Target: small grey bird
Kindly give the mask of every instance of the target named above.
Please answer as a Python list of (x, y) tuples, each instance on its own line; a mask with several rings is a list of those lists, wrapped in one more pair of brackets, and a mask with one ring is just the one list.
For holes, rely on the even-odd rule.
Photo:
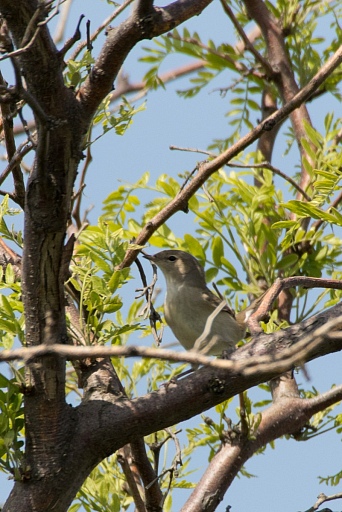
[[(246, 310), (236, 316), (228, 306), (222, 304), (222, 300), (213, 293), (206, 285), (204, 270), (196, 258), (186, 252), (178, 250), (165, 250), (153, 255), (144, 255), (144, 257), (159, 267), (165, 276), (167, 288), (164, 304), (164, 312), (166, 321), (173, 333), (181, 344), (186, 350), (195, 350), (205, 354), (220, 356), (223, 351), (228, 352), (234, 350), (235, 344), (245, 336), (247, 315)], [(204, 333), (208, 318), (221, 303), (221, 309), (214, 318), (208, 332)]]

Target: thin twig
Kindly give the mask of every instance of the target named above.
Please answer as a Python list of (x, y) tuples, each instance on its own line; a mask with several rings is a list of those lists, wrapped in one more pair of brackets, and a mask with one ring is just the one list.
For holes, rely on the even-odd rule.
[(178, 194), (179, 195), (185, 188), (191, 179), (198, 170), (198, 166), (196, 166), (187, 177), (184, 182), (181, 186), (179, 191)]
[(279, 277), (265, 293), (262, 300), (249, 318), (248, 321), (248, 327), (252, 335), (255, 335), (263, 331), (262, 330), (257, 322), (264, 317), (270, 310), (271, 306), (275, 300), (279, 295), (281, 291), (290, 289), (299, 286), (306, 288), (323, 288), (342, 289), (342, 281), (338, 280), (316, 278), (304, 276), (293, 276), (288, 278), (280, 279)]
[[(8, 176), (9, 173), (12, 172), (14, 184), (14, 193), (13, 195), (15, 202), (23, 208), (25, 200), (25, 188), (22, 171), (20, 165), (20, 158), (18, 158), (18, 149), (17, 151), (13, 130), (13, 113), (11, 109), (11, 105), (3, 102), (0, 106), (4, 136), (9, 164), (2, 175)], [(0, 84), (5, 86), (7, 85), (0, 71)], [(1, 181), (2, 176), (0, 178), (0, 184), (2, 184), (4, 180)]]
[[(183, 465), (181, 455), (181, 450), (179, 442), (176, 436), (177, 433), (181, 432), (181, 430), (177, 430), (174, 434), (170, 428), (163, 429), (167, 432), (168, 436), (160, 442), (150, 446), (150, 449), (153, 451), (156, 461), (159, 460), (159, 454), (162, 447), (170, 438), (174, 441), (176, 448), (176, 454), (173, 460), (171, 467), (165, 470), (160, 474), (153, 479), (146, 487), (147, 490), (168, 473), (170, 474), (169, 484), (167, 489), (163, 496), (163, 504), (170, 490), (173, 477), (178, 467)], [(156, 469), (157, 472), (157, 466)]]
[(165, 430), (173, 440), (175, 444), (176, 450), (176, 456), (174, 457), (174, 461), (175, 469), (177, 469), (178, 465), (182, 466), (183, 464), (182, 460), (180, 444), (178, 438), (175, 436), (182, 431), (181, 430), (177, 430), (174, 434), (170, 428), (165, 428)]
[(55, 44), (57, 44), (63, 40), (64, 38), (64, 33), (65, 29), (69, 16), (70, 9), (72, 4), (72, 0), (65, 0), (62, 6), (61, 12), (55, 32), (53, 38)]
[(25, 155), (29, 153), (33, 148), (33, 144), (27, 140), (25, 142), (21, 143), (13, 155), (8, 165), (4, 170), (0, 176), (0, 184), (2, 184), (7, 177), (12, 171), (14, 167), (15, 166), (19, 164)]
[[(18, 108), (18, 114), (22, 124), (23, 130), (25, 133), (28, 139), (31, 143), (33, 147), (36, 147), (37, 145), (37, 141), (34, 140), (34, 133), (32, 136), (28, 125), (28, 124), (23, 114), (23, 107), (25, 103), (26, 102), (22, 101), (22, 105)], [(34, 125), (31, 127), (34, 128)]]
[(44, 110), (33, 95), (24, 87), (22, 80), (22, 74), (16, 59), (11, 57), (11, 61), (13, 66), (16, 82), (16, 88), (18, 93), (32, 109), (42, 124), (46, 126), (51, 124), (51, 119), (47, 115)]
[(40, 29), (38, 21), (44, 13), (48, 11), (53, 2), (53, 0), (48, 1), (50, 2), (40, 2), (37, 7), (27, 25), (23, 37), (19, 46), (21, 48), (28, 44), (32, 37), (32, 33), (34, 33), (34, 37), (38, 33)]
[(9, 58), (13, 60), (16, 57), (27, 51), (31, 48), (35, 41), (39, 33), (44, 22), (41, 22), (36, 25), (36, 29), (32, 36), (30, 35), (37, 20), (40, 16), (42, 12), (48, 8), (52, 3), (52, 1), (46, 4), (42, 3), (38, 5), (38, 7), (35, 12), (28, 24), (24, 35), (19, 48), (0, 57), (0, 62)]
[[(159, 314), (155, 309), (152, 302), (152, 298), (154, 290), (155, 285), (157, 281), (157, 269), (156, 265), (152, 262), (150, 262), (152, 266), (153, 272), (153, 278), (151, 284), (148, 285), (147, 282), (143, 267), (142, 266), (140, 261), (137, 257), (135, 261), (138, 268), (143, 285), (143, 289), (136, 289), (136, 291), (141, 293), (135, 297), (136, 299), (142, 297), (144, 294), (146, 299), (146, 304), (139, 316), (145, 315), (148, 311), (149, 318), (152, 334), (158, 347), (161, 344), (163, 335), (164, 325), (161, 318)], [(158, 332), (156, 323), (159, 321), (161, 325), (161, 328), (159, 334)]]
[(222, 310), (224, 308), (228, 306), (225, 300), (222, 300), (221, 302), (208, 317), (206, 321), (205, 327), (203, 332), (199, 338), (197, 338), (192, 349), (196, 352), (197, 351), (203, 354), (208, 353), (212, 347), (217, 341), (214, 339), (210, 341), (202, 348), (202, 343), (207, 339), (210, 334), (211, 329), (213, 323), (215, 319)]
[(226, 165), (229, 167), (242, 168), (267, 168), (275, 174), (281, 177), (287, 181), (299, 192), (300, 192), (307, 201), (311, 201), (311, 197), (290, 177), (288, 176), (279, 169), (273, 166), (270, 162), (265, 161), (257, 164), (243, 165), (232, 162)]
[[(127, 6), (133, 2), (133, 0), (126, 0), (123, 4), (116, 9), (95, 31), (91, 34), (90, 39), (91, 42), (95, 41), (98, 36), (103, 30), (107, 28), (110, 23), (124, 10)], [(71, 54), (70, 60), (75, 60), (81, 51), (87, 46), (88, 42), (87, 40), (79, 44), (72, 55)]]
[[(43, 26), (49, 23), (53, 18), (59, 14), (59, 7), (60, 3), (64, 2), (64, 0), (57, 0), (55, 8), (53, 13), (44, 20), (38, 23), (37, 26)], [(45, 7), (49, 7), (49, 3), (48, 1), (45, 5)], [(54, 4), (53, 3), (53, 0), (51, 0), (50, 5)]]
[(225, 12), (231, 20), (236, 29), (243, 41), (247, 50), (251, 52), (256, 59), (262, 66), (267, 74), (269, 78), (273, 76), (274, 72), (268, 61), (258, 52), (250, 41), (234, 14), (232, 10), (226, 2), (225, 0), (221, 0), (221, 4)]
[(218, 155), (216, 154), (208, 151), (195, 148), (189, 148), (181, 147), (173, 145), (170, 145), (169, 148), (171, 150), (183, 151), (188, 152), (193, 152), (202, 154), (207, 155), (212, 157), (216, 157)]
[(81, 209), (82, 193), (81, 193), (86, 185), (85, 183), (85, 179), (87, 171), (92, 161), (92, 157), (91, 148), (88, 144), (86, 151), (86, 156), (85, 160), (80, 177), (79, 183), (80, 183), (78, 192), (75, 194), (74, 199), (76, 201), (72, 211), (72, 216), (76, 224), (78, 230), (80, 230), (82, 226), (83, 222), (81, 220)]
[(0, 191), (0, 195), (3, 196), (8, 196), (9, 198), (10, 199), (14, 201), (15, 202), (16, 202), (16, 198), (15, 194), (12, 193), (8, 191), (4, 190), (1, 189)]
[(63, 47), (59, 52), (59, 56), (63, 59), (65, 55), (69, 50), (81, 37), (81, 33), (80, 29), (81, 23), (84, 17), (83, 13), (79, 18), (79, 20), (74, 33), (72, 37), (67, 40)]

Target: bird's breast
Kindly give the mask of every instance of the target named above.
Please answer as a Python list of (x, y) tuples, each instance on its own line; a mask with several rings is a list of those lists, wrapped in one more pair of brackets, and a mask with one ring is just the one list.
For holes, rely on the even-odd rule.
[[(202, 292), (197, 288), (187, 286), (184, 284), (177, 287), (168, 287), (164, 307), (165, 318), (167, 323), (180, 343), (188, 350), (192, 349), (196, 340), (201, 336), (205, 328), (208, 317), (215, 309), (203, 299)], [(215, 352), (210, 352), (219, 354), (230, 346), (232, 346), (244, 336), (244, 329), (239, 326), (235, 320), (228, 312), (221, 311), (214, 320), (204, 343), (209, 343), (214, 338), (217, 340), (215, 344)]]

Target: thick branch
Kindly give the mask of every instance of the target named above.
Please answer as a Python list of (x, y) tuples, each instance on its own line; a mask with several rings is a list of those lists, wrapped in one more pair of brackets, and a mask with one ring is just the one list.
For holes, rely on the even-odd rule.
[[(94, 434), (92, 443), (101, 448), (101, 455), (112, 453), (120, 445), (126, 444), (136, 438), (185, 420), (208, 409), (248, 388), (282, 374), (283, 368), (272, 371), (263, 371), (259, 368), (247, 376), (242, 374), (240, 369), (231, 367), (229, 371), (206, 368), (198, 370), (188, 377), (165, 386), (159, 390), (134, 400), (121, 400), (112, 405), (95, 400), (83, 405), (78, 408), (80, 414), (87, 419), (88, 425), (81, 426), (80, 437), (83, 437), (82, 428), (88, 432), (89, 427)], [(303, 337), (303, 330), (299, 333), (294, 326), (275, 336), (261, 336), (233, 354), (234, 360), (244, 362), (262, 354), (275, 354), (282, 351), (290, 343)], [(304, 421), (314, 413), (339, 399), (341, 387), (327, 395), (310, 400), (306, 409), (300, 400), (302, 409), (299, 416)], [(341, 339), (335, 346), (336, 340), (328, 339), (319, 348), (315, 348), (307, 355), (307, 359), (335, 350), (341, 350), (342, 344)], [(308, 336), (320, 326), (323, 319), (321, 314), (306, 322), (305, 332)], [(297, 423), (288, 416), (285, 431), (292, 432)], [(266, 417), (268, 429), (277, 415), (278, 409), (272, 409), (272, 416)], [(257, 441), (263, 444), (267, 441), (267, 435), (261, 430)], [(334, 323), (335, 313), (341, 314), (342, 304), (330, 311)], [(79, 449), (80, 454), (90, 449), (88, 436), (87, 443)], [(273, 433), (278, 432), (273, 423)], [(288, 413), (296, 411), (288, 407)], [(283, 403), (281, 398), (277, 403)], [(251, 445), (251, 450), (257, 449)]]
[[(64, 292), (64, 241), (67, 222), (69, 218), (71, 197), (78, 164), (81, 157), (84, 129), (79, 106), (72, 91), (65, 87), (62, 73), (63, 63), (53, 43), (46, 25), (49, 3), (32, 0), (0, 0), (0, 11), (6, 22), (17, 49), (28, 48), (12, 59), (16, 78), (16, 92), (26, 98), (34, 111), (38, 140), (33, 168), (27, 183), (25, 201), (24, 249), (22, 263), (22, 287), (25, 316), (26, 343), (29, 347), (41, 344), (65, 343), (67, 339)], [(65, 359), (53, 356), (37, 358), (27, 371), (27, 386), (25, 398), (26, 443), (25, 462), (31, 469), (30, 479), (35, 482), (52, 482), (56, 472), (64, 465), (65, 446), (72, 432), (69, 422), (69, 408), (65, 402)]]
[(308, 399), (285, 397), (275, 403), (262, 413), (262, 420), (255, 433), (249, 438), (242, 435), (224, 445), (214, 457), (189, 499), (182, 509), (182, 512), (199, 512), (204, 509), (208, 512), (214, 511), (244, 463), (259, 449), (266, 444), (286, 434), (294, 434), (300, 431), (308, 422), (311, 416), (342, 399), (342, 385), (319, 396), (317, 402), (316, 398)]
[[(312, 336), (322, 325), (331, 331), (331, 325), (325, 324), (329, 318), (336, 329), (341, 329), (336, 316), (342, 315), (342, 303), (327, 312), (312, 318), (298, 326), (293, 326), (285, 331), (276, 333), (271, 336), (261, 335), (247, 345), (238, 350), (232, 355), (233, 363), (228, 371), (206, 368), (198, 370), (190, 376), (137, 399), (129, 400), (122, 396), (114, 401), (108, 401), (105, 396), (90, 395), (89, 400), (74, 410), (70, 407), (65, 411), (72, 420), (73, 430), (77, 430), (77, 436), (70, 437), (71, 433), (65, 434), (65, 439), (72, 440), (69, 450), (65, 451), (64, 466), (69, 472), (60, 471), (52, 476), (51, 480), (35, 481), (30, 486), (31, 492), (34, 487), (44, 486), (44, 489), (66, 487), (66, 493), (58, 495), (53, 502), (49, 503), (51, 510), (64, 511), (91, 468), (119, 448), (133, 440), (194, 416), (235, 395), (244, 390), (274, 377), (285, 370), (280, 365), (272, 369), (260, 367), (247, 376), (241, 373), (241, 366), (235, 366), (234, 360), (243, 364), (258, 356), (269, 354), (271, 358), (284, 351), (292, 343), (299, 345), (299, 340), (305, 335)], [(342, 349), (341, 337), (338, 331), (338, 339), (330, 335), (324, 342), (310, 348), (303, 361)], [(25, 501), (28, 487), (18, 481), (12, 494)], [(310, 414), (322, 408), (324, 396), (313, 399)], [(267, 443), (267, 435), (261, 431), (258, 438), (259, 443)], [(337, 401), (333, 389), (330, 399)], [(272, 420), (265, 416), (265, 420), (269, 420), (268, 427)], [(75, 460), (77, 460), (77, 472), (75, 468)], [(303, 418), (304, 410), (299, 416)], [(69, 347), (74, 350), (79, 347)], [(292, 428), (296, 423), (290, 423)], [(62, 424), (58, 423), (59, 430)]]
[[(60, 101), (55, 104), (62, 102), (61, 92), (64, 88), (64, 83), (62, 73), (62, 62), (51, 38), (46, 24), (44, 24), (47, 11), (43, 4), (39, 3), (35, 0), (20, 0), (13, 2), (10, 0), (0, 0), (0, 11), (7, 22), (16, 47), (19, 49), (30, 42), (38, 26), (39, 30), (28, 50), (20, 55), (20, 65), (25, 71), (25, 80), (29, 90), (33, 96), (40, 104), (43, 109), (45, 105), (50, 105), (50, 99), (53, 97), (59, 97)], [(56, 69), (59, 69), (60, 73), (56, 73)]]
[[(113, 356), (140, 357), (201, 364), (213, 369), (232, 372), (248, 377), (255, 374), (263, 375), (266, 380), (289, 369), (295, 364), (302, 364), (307, 361), (342, 350), (342, 303), (303, 322), (272, 334), (260, 334), (247, 344), (234, 352), (229, 360), (215, 359), (192, 352), (181, 352), (143, 347), (120, 347), (116, 346), (110, 347), (92, 346), (86, 347), (61, 345), (43, 346), (2, 351), (0, 355), (0, 361), (9, 361), (23, 358), (29, 365), (34, 359), (46, 356), (56, 356), (65, 357), (69, 359), (102, 358)], [(89, 393), (97, 386), (95, 382), (93, 386), (89, 385)], [(88, 398), (93, 400), (97, 397), (90, 393)], [(118, 395), (123, 396), (123, 389)]]
[(199, 14), (210, 4), (212, 0), (178, 0), (165, 7), (153, 7), (151, 2), (138, 3), (143, 6), (144, 17), (139, 17), (139, 9), (134, 9), (129, 18), (114, 29), (110, 30), (105, 44), (89, 76), (78, 93), (78, 97), (88, 118), (92, 117), (98, 105), (111, 90), (115, 79), (127, 55), (138, 42), (144, 39), (150, 39), (164, 33), (190, 18)]

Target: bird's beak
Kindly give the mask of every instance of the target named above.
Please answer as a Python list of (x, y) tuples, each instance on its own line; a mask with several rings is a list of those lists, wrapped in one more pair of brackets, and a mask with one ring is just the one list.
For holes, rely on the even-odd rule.
[(155, 256), (146, 254), (145, 252), (143, 255), (143, 256), (145, 259), (149, 259), (148, 260), (153, 262), (155, 260)]

